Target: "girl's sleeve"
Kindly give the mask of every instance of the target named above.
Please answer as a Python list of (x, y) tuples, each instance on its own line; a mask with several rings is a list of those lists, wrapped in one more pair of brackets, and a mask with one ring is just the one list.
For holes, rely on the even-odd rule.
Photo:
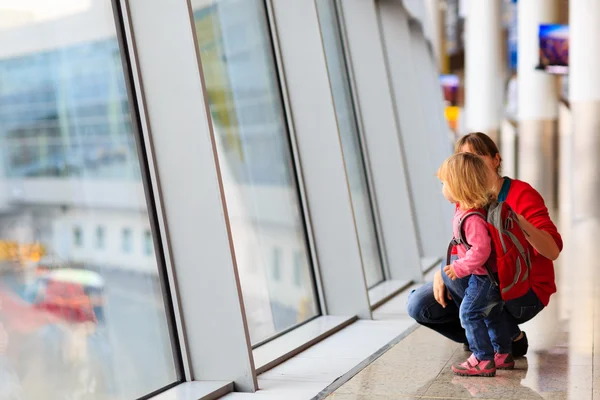
[(489, 234), (487, 223), (484, 219), (477, 216), (471, 216), (463, 222), (464, 237), (471, 247), (466, 253), (465, 256), (457, 260), (453, 264), (454, 270), (457, 276), (461, 278), (468, 276), (475, 270), (479, 268), (485, 264), (489, 258), (491, 253), (491, 238)]

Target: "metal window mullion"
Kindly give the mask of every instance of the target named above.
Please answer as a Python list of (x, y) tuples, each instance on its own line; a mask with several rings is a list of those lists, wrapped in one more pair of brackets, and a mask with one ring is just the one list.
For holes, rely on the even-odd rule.
[(297, 0), (269, 0), (275, 28), (282, 70), (281, 74), (285, 80), (287, 100), (301, 167), (310, 217), (323, 293), (327, 314), (344, 316), (357, 315), (363, 318), (372, 318), (352, 205), (327, 68), (315, 1)]
[(175, 306), (180, 315), (180, 329), (185, 345), (182, 349), (189, 364), (185, 380), (233, 381), (237, 390), (251, 392), (257, 390), (257, 382), (226, 205), (211, 119), (195, 36), (190, 1), (134, 0), (120, 0), (128, 15), (129, 25), (128, 40), (137, 69), (134, 78), (139, 89), (138, 100), (145, 112), (142, 117), (145, 134), (154, 157), (156, 185), (162, 200), (164, 216), (162, 229), (172, 262), (171, 275), (179, 303)]
[(312, 268), (312, 274), (314, 278), (314, 284), (318, 299), (319, 308), (322, 315), (327, 315), (328, 313), (318, 259), (313, 227), (311, 222), (310, 213), (310, 209), (307, 198), (306, 187), (300, 160), (297, 139), (292, 116), (290, 101), (285, 78), (284, 69), (274, 15), (272, 2), (269, 0), (265, 0), (265, 5), (276, 66), (280, 83), (281, 97), (289, 138), (289, 143), (293, 161), (293, 165), (296, 176), (296, 182), (301, 206), (303, 213), (307, 244), (308, 245), (310, 264)]
[[(373, 174), (365, 137), (364, 125), (362, 121), (360, 106), (356, 95), (357, 91), (354, 74), (350, 57), (348, 50), (348, 40), (341, 14), (341, 0), (331, 0), (335, 8), (335, 14), (336, 22), (339, 33), (344, 60), (344, 65), (348, 75), (348, 83), (350, 87), (350, 94), (352, 103), (353, 119), (356, 123), (358, 139), (366, 177), (366, 181), (369, 201), (371, 206), (371, 213), (374, 224), (377, 243), (377, 247), (379, 252), (383, 271), (384, 281), (392, 279), (392, 276), (386, 252), (383, 232), (381, 224), (381, 217), (376, 196), (375, 188), (373, 182)], [(373, 286), (380, 284), (380, 281)]]
[(381, 35), (376, 0), (344, 0), (339, 2), (340, 17), (345, 35), (348, 61), (350, 68), (362, 134), (364, 141), (365, 161), (369, 163), (375, 200), (381, 226), (383, 246), (386, 253), (390, 277), (399, 280), (422, 280), (422, 272), (417, 229), (410, 190), (408, 171), (405, 154), (409, 149), (404, 148), (400, 132), (400, 125), (396, 111)]
[(172, 261), (165, 230), (164, 217), (164, 212), (157, 181), (154, 158), (146, 125), (144, 105), (139, 101), (138, 94), (142, 93), (137, 77), (138, 67), (133, 53), (134, 49), (130, 33), (130, 27), (129, 14), (124, 11), (124, 4), (119, 0), (112, 0), (113, 11), (124, 74), (130, 113), (130, 121), (133, 133), (137, 135), (135, 139), (144, 189), (148, 206), (148, 213), (154, 251), (158, 269), (158, 275), (165, 305), (165, 310), (167, 317), (168, 331), (171, 336), (171, 345), (179, 378), (185, 380), (189, 378), (190, 371), (185, 338), (183, 334), (179, 300), (174, 285)]

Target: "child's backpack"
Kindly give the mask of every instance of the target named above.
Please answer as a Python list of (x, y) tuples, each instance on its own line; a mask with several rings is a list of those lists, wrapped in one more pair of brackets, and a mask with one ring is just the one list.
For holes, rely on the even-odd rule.
[(483, 218), (487, 223), (493, 247), (495, 251), (498, 274), (497, 280), (488, 263), (485, 264), (490, 278), (500, 289), (501, 295), (504, 300), (516, 299), (526, 294), (531, 289), (530, 278), (531, 262), (529, 244), (518, 222), (517, 215), (506, 202), (494, 202), (485, 210), (472, 210), (465, 214), (461, 219), (458, 226), (459, 238), (454, 238), (450, 243), (448, 248), (447, 265), (449, 265), (452, 248), (457, 245), (464, 244), (468, 250), (470, 246), (465, 239), (462, 225), (466, 219), (472, 216)]

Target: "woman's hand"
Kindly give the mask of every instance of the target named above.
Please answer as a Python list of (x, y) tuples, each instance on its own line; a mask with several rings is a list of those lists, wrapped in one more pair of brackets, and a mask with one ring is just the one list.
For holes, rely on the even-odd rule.
[(554, 239), (548, 232), (538, 229), (526, 220), (522, 215), (518, 214), (517, 216), (519, 224), (524, 233), (527, 240), (538, 253), (553, 261), (557, 259), (560, 253), (559, 248)]
[(451, 299), (450, 295), (451, 294), (447, 293), (446, 287), (443, 281), (442, 275), (442, 271), (438, 270), (434, 275), (433, 284), (434, 299), (445, 309), (447, 305), (447, 299)]

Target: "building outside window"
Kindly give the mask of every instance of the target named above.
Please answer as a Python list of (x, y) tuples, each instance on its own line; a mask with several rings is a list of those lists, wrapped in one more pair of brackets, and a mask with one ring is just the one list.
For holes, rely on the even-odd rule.
[(295, 252), (293, 261), (294, 275), (293, 273), (294, 280), (294, 284), (297, 288), (302, 286), (303, 273), (305, 269), (306, 260), (305, 255), (299, 252)]
[(82, 228), (77, 226), (73, 228), (73, 241), (75, 246), (79, 248), (83, 247), (84, 245), (83, 232)]
[(274, 248), (273, 251), (272, 275), (272, 277), (273, 281), (277, 282), (281, 281), (282, 277), (281, 276), (281, 267), (282, 258), (281, 249), (279, 248)]
[[(124, 257), (117, 243), (123, 240), (123, 250), (131, 250), (132, 232), (95, 226), (100, 217), (109, 227), (124, 219), (140, 225), (149, 224), (148, 205), (142, 189), (141, 164), (147, 161), (137, 153), (136, 138), (139, 133), (132, 130), (130, 108), (111, 0), (96, 0), (89, 2), (61, 2), (50, 9), (40, 2), (27, 2), (16, 8), (0, 4), (0, 107), (0, 183), (4, 194), (0, 200), (0, 242), (40, 243), (35, 252), (24, 256), (24, 265), (3, 259), (3, 272), (0, 276), (0, 338), (8, 337), (6, 351), (0, 350), (0, 397), (15, 399), (136, 399), (181, 380), (178, 356), (173, 352), (168, 313), (158, 275), (162, 260), (140, 263), (133, 257)], [(96, 249), (108, 247), (115, 242), (115, 252), (105, 251), (100, 258)], [(77, 312), (65, 310), (64, 304), (78, 304)], [(84, 233), (89, 228), (92, 241), (88, 243)], [(144, 274), (130, 274), (131, 270), (141, 270)], [(25, 276), (33, 267), (34, 274)]]
[(122, 249), (123, 253), (127, 253), (127, 254), (131, 253), (133, 249), (132, 236), (133, 236), (132, 231), (130, 228), (124, 228), (122, 231)]
[(144, 232), (143, 243), (144, 253), (146, 256), (150, 256), (154, 254), (154, 246), (152, 234), (150, 230), (145, 230)]
[(105, 248), (106, 244), (105, 243), (105, 228), (102, 226), (98, 226), (96, 229), (96, 248), (101, 250)]

